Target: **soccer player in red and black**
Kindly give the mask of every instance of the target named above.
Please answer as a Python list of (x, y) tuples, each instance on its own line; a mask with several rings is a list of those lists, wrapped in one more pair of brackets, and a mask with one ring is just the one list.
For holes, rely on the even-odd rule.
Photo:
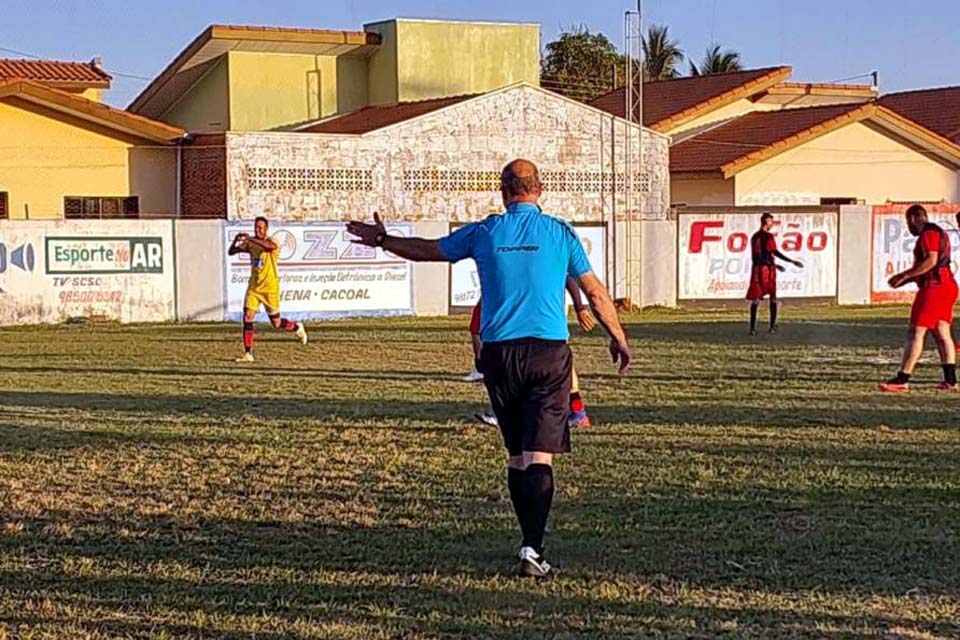
[(756, 325), (760, 302), (767, 295), (770, 300), (770, 322), (769, 331), (774, 334), (777, 328), (778, 304), (776, 286), (776, 272), (785, 270), (783, 266), (775, 263), (777, 258), (801, 268), (803, 267), (802, 262), (789, 258), (778, 250), (775, 237), (770, 231), (774, 224), (774, 219), (771, 213), (762, 213), (760, 229), (751, 238), (752, 267), (750, 281), (746, 297), (750, 302), (750, 335), (756, 335)]
[(916, 364), (921, 356), (927, 331), (933, 331), (942, 364), (943, 378), (938, 388), (945, 391), (957, 391), (956, 362), (956, 349), (952, 333), (953, 311), (958, 295), (958, 285), (951, 270), (950, 245), (948, 234), (939, 226), (929, 222), (925, 208), (915, 204), (906, 211), (906, 220), (910, 233), (918, 238), (914, 250), (914, 264), (910, 269), (894, 275), (889, 280), (890, 287), (897, 288), (914, 281), (919, 287), (911, 310), (910, 325), (900, 370), (894, 378), (879, 386), (883, 392), (905, 392), (909, 390), (908, 384)]

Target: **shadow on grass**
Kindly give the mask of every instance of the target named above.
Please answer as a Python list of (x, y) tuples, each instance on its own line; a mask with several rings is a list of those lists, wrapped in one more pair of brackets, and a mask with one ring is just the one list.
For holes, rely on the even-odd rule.
[[(420, 402), (394, 399), (351, 398), (340, 400), (305, 397), (277, 397), (155, 395), (12, 391), (0, 391), (0, 406), (111, 412), (154, 412), (160, 415), (189, 414), (235, 418), (247, 414), (263, 419), (276, 420), (300, 418), (328, 422), (341, 418), (445, 423), (469, 416), (481, 406), (475, 402), (453, 400)], [(698, 399), (673, 404), (596, 404), (591, 407), (596, 418), (605, 423), (634, 423), (639, 425), (670, 426), (693, 424), (709, 426), (782, 427), (837, 427), (870, 428), (884, 426), (894, 428), (957, 429), (956, 404), (949, 402), (906, 404), (895, 398), (878, 398), (876, 403), (865, 406), (862, 398), (857, 402), (841, 403), (845, 396), (837, 395), (830, 403), (776, 406), (710, 402)]]
[[(21, 533), (0, 538), (4, 554), (59, 559), (57, 564), (41, 569), (0, 571), (0, 584), (9, 597), (28, 598), (39, 593), (125, 612), (126, 618), (167, 610), (218, 615), (267, 615), (291, 622), (308, 618), (379, 626), (400, 634), (420, 633), (498, 638), (545, 637), (560, 633), (599, 638), (630, 638), (656, 632), (682, 637), (719, 634), (723, 622), (736, 622), (741, 632), (732, 636), (870, 638), (896, 624), (948, 636), (960, 631), (955, 620), (928, 615), (921, 621), (867, 611), (854, 601), (848, 614), (790, 610), (782, 604), (767, 608), (715, 601), (695, 589), (742, 591), (775, 595), (809, 591), (848, 600), (875, 595), (899, 597), (914, 589), (920, 596), (956, 593), (960, 587), (958, 547), (948, 528), (957, 524), (947, 512), (932, 516), (928, 508), (943, 504), (948, 496), (878, 491), (869, 494), (849, 491), (816, 503), (789, 492), (773, 491), (749, 498), (588, 496), (558, 500), (550, 549), (564, 566), (560, 588), (539, 590), (511, 581), (490, 582), (487, 578), (511, 575), (517, 534), (465, 500), (443, 503), (446, 509), (416, 528), (391, 526), (347, 527), (331, 524), (210, 518), (192, 521), (119, 512), (79, 513), (53, 511), (32, 519), (4, 513), (24, 525)], [(425, 502), (414, 495), (398, 496), (371, 491), (366, 497), (395, 512)], [(124, 567), (122, 576), (86, 575), (69, 569), (68, 557), (105, 569)], [(135, 634), (148, 632), (135, 622), (110, 622), (102, 629)], [(590, 586), (609, 580), (611, 592), (595, 595), (574, 585), (584, 581)], [(75, 532), (67, 541), (50, 533), (61, 522)], [(173, 574), (187, 566), (194, 578), (164, 574), (164, 562)], [(212, 631), (173, 625), (170, 632)], [(444, 526), (451, 518), (472, 526)]]

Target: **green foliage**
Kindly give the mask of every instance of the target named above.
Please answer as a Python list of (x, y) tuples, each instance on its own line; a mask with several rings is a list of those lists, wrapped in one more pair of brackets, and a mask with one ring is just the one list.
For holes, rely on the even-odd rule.
[(690, 60), (690, 76), (698, 76), (739, 71), (743, 69), (740, 60), (740, 53), (729, 49), (722, 50), (720, 44), (712, 44), (707, 50), (699, 66), (695, 64), (693, 60)]

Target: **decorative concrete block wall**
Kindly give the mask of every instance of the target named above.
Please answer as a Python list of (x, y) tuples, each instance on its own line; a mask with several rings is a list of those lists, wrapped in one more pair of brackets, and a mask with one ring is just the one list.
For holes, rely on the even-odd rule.
[[(470, 99), (428, 114), (360, 135), (341, 135), (298, 133), (228, 133), (226, 138), (227, 160), (227, 218), (250, 219), (261, 214), (273, 219), (326, 221), (368, 216), (375, 210), (394, 220), (417, 222), (467, 222), (503, 211), (499, 190), (499, 171), (506, 162), (519, 156), (531, 159), (539, 166), (545, 183), (544, 210), (574, 222), (604, 222), (621, 219), (665, 219), (669, 206), (668, 137), (643, 130), (642, 171), (638, 171), (641, 129), (595, 109), (529, 85), (519, 85)], [(623, 182), (632, 174), (637, 185), (628, 203)]]

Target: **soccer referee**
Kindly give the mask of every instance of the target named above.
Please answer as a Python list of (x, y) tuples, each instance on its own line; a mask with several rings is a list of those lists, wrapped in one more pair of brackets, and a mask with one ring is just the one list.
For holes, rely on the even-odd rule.
[(610, 337), (610, 355), (623, 374), (632, 358), (627, 340), (608, 292), (593, 273), (578, 236), (567, 222), (542, 213), (538, 203), (541, 193), (540, 175), (534, 163), (521, 159), (510, 162), (501, 173), (501, 191), (506, 212), (462, 227), (448, 236), (435, 240), (388, 236), (379, 215), (374, 213), (374, 223), (349, 222), (347, 228), (360, 244), (382, 248), (408, 260), (456, 262), (471, 257), (477, 264), (483, 301), (480, 334), (483, 344), (480, 360), (485, 382), (508, 453), (508, 489), (524, 539), (519, 553), (521, 576), (543, 578), (551, 575), (551, 566), (544, 558), (544, 535), (554, 493), (553, 455), (571, 451), (568, 418), (572, 363), (564, 295), (566, 277), (570, 274), (582, 288), (598, 320)]

